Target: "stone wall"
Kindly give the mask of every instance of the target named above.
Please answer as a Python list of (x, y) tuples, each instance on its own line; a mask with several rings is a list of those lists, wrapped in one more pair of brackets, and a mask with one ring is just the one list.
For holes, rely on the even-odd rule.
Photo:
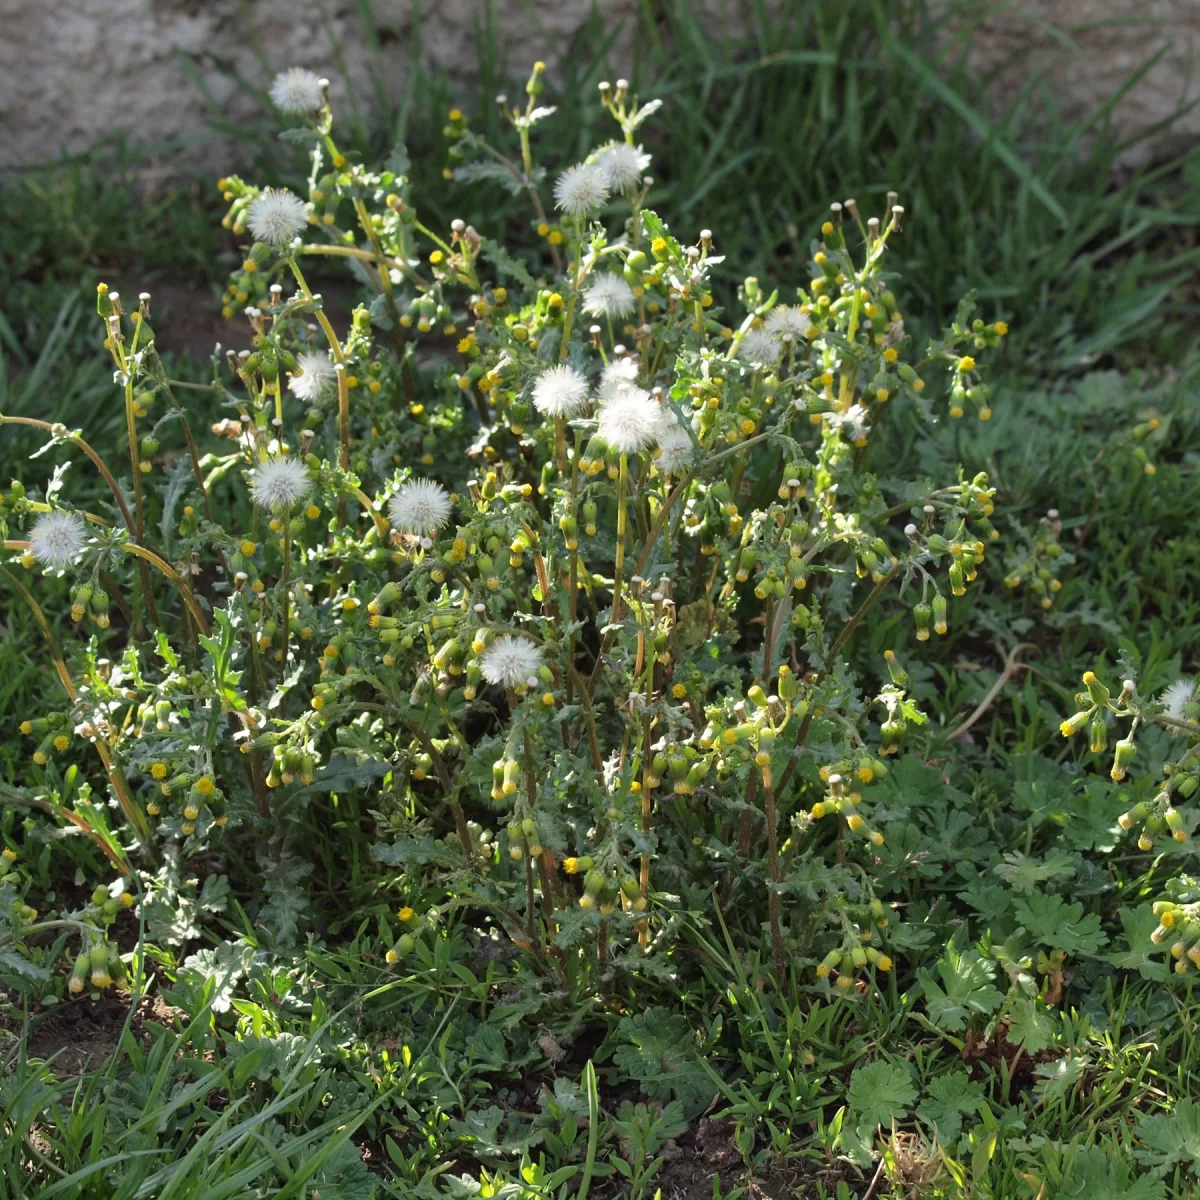
[[(331, 54), (331, 34), (343, 48), (347, 72), (368, 95), (371, 69), (381, 72), (390, 90), (399, 91), (418, 29), (422, 60), (469, 77), (475, 58), (476, 33), (485, 13), (484, 0), (372, 0), (383, 41), (381, 54), (371, 53), (350, 0), (0, 0), (0, 167), (34, 164), (87, 149), (108, 134), (122, 130), (138, 143), (178, 143), (172, 157), (211, 164), (223, 156), (205, 122), (210, 109), (179, 61), (189, 59), (219, 106), (233, 120), (245, 117), (254, 107), (218, 61), (261, 88), (274, 70), (290, 65), (310, 66), (331, 76), (335, 98), (345, 91)], [(1195, 0), (1023, 0), (1022, 14), (996, 13), (973, 42), (979, 69), (999, 71), (1007, 95), (1020, 88), (1028, 70), (1043, 72), (1049, 100), (1071, 116), (1095, 109), (1147, 57), (1163, 46), (1163, 56), (1114, 114), (1124, 136), (1148, 128), (1200, 92), (1190, 69), (1200, 47), (1200, 4)], [(628, 61), (639, 0), (494, 0), (499, 36), (515, 71), (541, 56), (551, 63), (579, 38), (593, 5), (607, 22), (624, 18), (626, 26), (612, 57), (614, 74)], [(699, 19), (741, 29), (751, 0), (693, 0)], [(1173, 131), (1176, 138), (1200, 134), (1200, 109), (1187, 115)], [(775, 4), (830, 3), (840, 0), (774, 0)]]

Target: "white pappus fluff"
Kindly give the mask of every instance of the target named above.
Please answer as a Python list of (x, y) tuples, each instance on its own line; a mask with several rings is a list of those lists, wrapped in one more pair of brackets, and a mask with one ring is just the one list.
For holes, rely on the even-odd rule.
[(797, 306), (785, 305), (777, 305), (765, 318), (765, 329), (769, 336), (778, 343), (790, 336), (795, 344), (799, 344), (804, 339), (811, 325), (810, 317)]
[(1196, 680), (1184, 677), (1178, 680), (1165, 689), (1159, 698), (1159, 702), (1165, 706), (1167, 716), (1175, 720), (1186, 720), (1185, 709), (1193, 700), (1196, 690)]
[(758, 365), (773, 365), (779, 360), (780, 346), (774, 337), (764, 329), (752, 329), (746, 333), (738, 349), (738, 357), (748, 362)]
[(600, 409), (597, 432), (599, 439), (619, 454), (634, 454), (646, 449), (656, 441), (662, 429), (662, 413), (660, 407), (647, 392), (632, 385), (626, 385)]
[(536, 685), (542, 661), (541, 653), (537, 646), (526, 638), (510, 635), (501, 635), (486, 648), (480, 658), (479, 665), (484, 678), (491, 684), (512, 687)]
[(324, 102), (322, 82), (318, 76), (303, 68), (293, 67), (276, 75), (269, 90), (270, 100), (280, 112), (295, 115), (307, 115), (321, 108)]
[(602, 370), (598, 393), (599, 400), (603, 404), (609, 403), (625, 390), (635, 386), (640, 369), (637, 359), (632, 357), (612, 359)]
[(623, 277), (611, 272), (607, 272), (596, 275), (583, 294), (583, 309), (589, 315), (606, 317), (612, 319), (631, 315), (634, 311), (636, 303), (632, 288)]
[(600, 208), (607, 198), (608, 188), (603, 170), (598, 165), (585, 163), (570, 167), (559, 176), (554, 188), (556, 207), (573, 217), (585, 217)]
[(639, 183), (650, 164), (651, 156), (643, 151), (641, 147), (623, 143), (613, 143), (598, 151), (596, 155), (596, 164), (602, 172), (608, 188), (613, 192), (622, 192)]
[(452, 507), (449, 495), (441, 485), (429, 479), (415, 479), (407, 482), (399, 488), (389, 503), (389, 516), (392, 526), (401, 532), (423, 537), (431, 537), (443, 527), (449, 519)]
[(312, 490), (313, 482), (306, 465), (295, 457), (279, 456), (260, 463), (251, 473), (250, 490), (253, 501), (258, 507), (274, 512), (287, 509), (303, 500)]
[(250, 204), (247, 223), (254, 238), (278, 250), (285, 250), (307, 224), (307, 210), (304, 201), (288, 190), (266, 188)]
[(336, 371), (327, 354), (321, 353), (304, 352), (297, 355), (297, 361), (301, 374), (289, 376), (288, 387), (300, 399), (313, 403), (317, 402), (333, 394), (336, 390)]
[(588, 401), (588, 381), (580, 372), (564, 363), (552, 367), (541, 374), (533, 388), (532, 397), (535, 408), (546, 417), (574, 417), (585, 407)]
[(59, 511), (54, 511), (43, 514), (37, 518), (29, 534), (30, 551), (38, 562), (55, 569), (64, 569), (72, 563), (87, 542), (86, 524), (77, 514)]
[(659, 452), (655, 459), (655, 466), (666, 475), (690, 466), (694, 458), (694, 449), (692, 440), (687, 431), (676, 421), (672, 421), (661, 429), (658, 438)]

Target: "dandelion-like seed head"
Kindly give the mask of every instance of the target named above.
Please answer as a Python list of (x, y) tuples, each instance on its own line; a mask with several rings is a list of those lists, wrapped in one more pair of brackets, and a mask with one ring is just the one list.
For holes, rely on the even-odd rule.
[(423, 537), (432, 537), (449, 521), (452, 508), (450, 496), (440, 484), (428, 479), (415, 479), (407, 482), (399, 488), (389, 503), (389, 516), (392, 526), (401, 532)]
[(294, 115), (308, 115), (321, 108), (324, 102), (322, 83), (318, 76), (303, 68), (293, 67), (275, 76), (269, 91), (270, 99), (276, 108), (283, 113)]
[(541, 652), (535, 644), (526, 638), (512, 635), (502, 635), (494, 640), (485, 650), (480, 658), (480, 669), (485, 679), (491, 684), (512, 687), (525, 686), (532, 678), (535, 682), (542, 663)]
[(564, 363), (547, 369), (538, 379), (533, 388), (532, 397), (535, 408), (544, 415), (551, 417), (574, 417), (585, 407), (588, 401), (588, 382), (580, 372)]
[(596, 156), (596, 164), (602, 172), (606, 185), (611, 192), (622, 192), (639, 183), (651, 161), (651, 155), (644, 152), (640, 146), (633, 146), (626, 143), (613, 143), (599, 150)]
[(778, 305), (765, 318), (765, 330), (774, 341), (778, 342), (788, 335), (797, 343), (805, 337), (811, 325), (811, 321), (807, 313), (803, 312), (798, 306)]
[(660, 432), (658, 439), (659, 452), (655, 460), (655, 464), (659, 470), (665, 474), (673, 473), (690, 466), (694, 457), (694, 450), (691, 438), (686, 430), (677, 421), (673, 421)]
[(662, 413), (658, 405), (646, 391), (626, 384), (613, 398), (600, 409), (597, 432), (601, 441), (620, 454), (634, 454), (646, 449), (656, 441), (662, 429)]
[(313, 482), (306, 465), (299, 459), (288, 456), (279, 456), (260, 463), (251, 473), (250, 490), (253, 501), (258, 507), (274, 512), (288, 509), (302, 501), (312, 490)]
[(834, 415), (833, 419), (847, 438), (854, 442), (858, 442), (867, 437), (869, 432), (868, 415), (867, 411), (861, 404), (854, 404), (844, 413)]
[(1193, 700), (1196, 690), (1196, 680), (1184, 677), (1178, 680), (1165, 689), (1159, 698), (1159, 702), (1166, 707), (1166, 715), (1176, 720), (1185, 720), (1185, 709)]
[(774, 365), (778, 360), (780, 352), (779, 344), (773, 336), (764, 329), (755, 329), (746, 333), (738, 349), (738, 356), (745, 361), (758, 365)]
[(336, 372), (327, 354), (306, 352), (296, 355), (301, 374), (290, 376), (288, 383), (289, 389), (299, 398), (310, 403), (314, 403), (326, 398), (336, 391)]
[(636, 303), (632, 288), (623, 277), (611, 272), (596, 275), (583, 296), (583, 307), (585, 312), (594, 316), (602, 316), (612, 319), (631, 315), (634, 311)]
[(304, 201), (287, 189), (276, 189), (266, 188), (250, 205), (247, 223), (253, 237), (277, 250), (285, 250), (307, 224), (307, 210)]
[(45, 566), (61, 570), (70, 565), (86, 544), (87, 536), (85, 522), (77, 514), (60, 511), (53, 511), (39, 515), (29, 534), (30, 550), (36, 560)]
[(624, 392), (635, 387), (640, 368), (636, 359), (631, 357), (612, 359), (602, 371), (598, 394), (601, 404), (607, 404)]
[(603, 170), (595, 164), (579, 164), (569, 168), (561, 174), (556, 182), (554, 190), (556, 205), (559, 209), (576, 218), (586, 217), (601, 207), (608, 197), (608, 188)]

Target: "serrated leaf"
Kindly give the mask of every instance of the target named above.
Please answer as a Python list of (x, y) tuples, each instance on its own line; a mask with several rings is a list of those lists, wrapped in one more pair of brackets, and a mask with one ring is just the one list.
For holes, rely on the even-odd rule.
[(1015, 914), (1027, 933), (1038, 943), (1073, 954), (1094, 954), (1107, 940), (1101, 931), (1099, 917), (1093, 913), (1085, 915), (1082, 904), (1068, 903), (1058, 895), (1034, 894), (1027, 899), (1019, 899), (1015, 905)]
[(621, 1020), (617, 1031), (624, 1042), (613, 1054), (613, 1062), (638, 1083), (645, 1094), (654, 1099), (679, 1100), (691, 1118), (704, 1109), (712, 1099), (715, 1087), (699, 1059), (694, 1030), (681, 1014), (665, 1008), (652, 1008)]
[(893, 1121), (899, 1121), (905, 1117), (917, 1094), (909, 1072), (899, 1065), (881, 1060), (855, 1069), (851, 1076), (847, 1097), (849, 1106), (858, 1118), (856, 1123), (860, 1129), (865, 1125), (871, 1128), (882, 1126), (890, 1127)]
[(1066, 855), (1052, 854), (1041, 860), (1020, 852), (1005, 853), (1002, 862), (993, 868), (995, 874), (1009, 883), (1016, 891), (1031, 894), (1043, 884), (1052, 880), (1068, 878), (1075, 873), (1075, 862)]
[(1135, 1128), (1136, 1138), (1142, 1145), (1133, 1151), (1139, 1161), (1163, 1173), (1176, 1164), (1183, 1165), (1193, 1177), (1200, 1178), (1200, 1105), (1186, 1099), (1180, 1101), (1169, 1114), (1142, 1115), (1138, 1117)]
[(49, 979), (51, 974), (49, 970), (31, 961), (15, 950), (0, 949), (0, 971), (8, 971), (17, 976), (41, 982)]
[(954, 945), (949, 945), (937, 965), (941, 983), (937, 982), (929, 971), (923, 968), (918, 971), (918, 978), (924, 994), (928, 1017), (940, 1028), (951, 1031), (962, 1030), (971, 1014), (989, 1015), (999, 1007), (1004, 995), (993, 984), (995, 965), (971, 948), (959, 953)]
[(970, 1080), (966, 1072), (956, 1072), (932, 1080), (928, 1087), (928, 1097), (922, 1101), (917, 1110), (917, 1115), (934, 1127), (939, 1140), (945, 1143), (958, 1137), (965, 1117), (975, 1116), (984, 1102), (984, 1093), (981, 1087)]
[(1149, 1175), (1137, 1176), (1126, 1157), (1104, 1146), (1077, 1147), (1059, 1186), (1053, 1194), (1072, 1200), (1166, 1200), (1163, 1182)]
[(1159, 923), (1149, 903), (1136, 908), (1125, 907), (1118, 910), (1124, 936), (1128, 944), (1126, 949), (1102, 956), (1106, 961), (1117, 967), (1138, 971), (1142, 978), (1162, 982), (1168, 978), (1168, 970), (1159, 950), (1150, 940), (1150, 935)]
[(1032, 1056), (1049, 1046), (1054, 1039), (1055, 1021), (1039, 1006), (1039, 1002), (1021, 995), (1013, 1006), (1007, 1034), (1007, 1040)]

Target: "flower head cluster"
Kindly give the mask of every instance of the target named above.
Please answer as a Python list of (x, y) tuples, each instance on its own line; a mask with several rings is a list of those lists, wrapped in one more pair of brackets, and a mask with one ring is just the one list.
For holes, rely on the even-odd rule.
[(254, 238), (278, 250), (286, 249), (293, 240), (305, 227), (308, 221), (306, 204), (290, 190), (266, 188), (250, 204), (247, 224)]
[(611, 192), (622, 192), (639, 183), (650, 163), (652, 157), (640, 148), (623, 142), (610, 144), (599, 151), (596, 156), (596, 165), (602, 172), (606, 185)]
[(296, 457), (280, 456), (261, 462), (252, 472), (250, 486), (252, 499), (258, 507), (274, 512), (285, 510), (302, 501), (312, 490), (313, 482), (306, 465)]
[(556, 206), (570, 216), (578, 218), (586, 217), (599, 209), (607, 199), (609, 189), (604, 171), (598, 165), (585, 163), (570, 167), (559, 176), (554, 188)]
[(321, 108), (324, 102), (323, 82), (317, 75), (303, 68), (293, 67), (275, 76), (269, 91), (271, 101), (280, 112), (293, 115), (308, 115)]
[(315, 403), (330, 396), (336, 389), (336, 372), (326, 353), (303, 352), (297, 355), (300, 373), (289, 378), (288, 387), (297, 397), (310, 403)]
[(450, 497), (444, 488), (434, 481), (426, 479), (415, 479), (407, 482), (400, 487), (389, 503), (389, 516), (392, 526), (401, 532), (422, 537), (432, 537), (446, 524), (450, 517), (452, 507)]
[(576, 416), (588, 403), (588, 381), (580, 372), (563, 363), (552, 367), (541, 374), (534, 386), (532, 396), (534, 407), (545, 416), (566, 418)]
[(491, 684), (512, 687), (536, 685), (538, 672), (542, 664), (541, 652), (535, 644), (526, 638), (510, 635), (502, 635), (489, 645), (480, 658), (480, 669), (485, 679)]
[(583, 295), (583, 309), (589, 315), (606, 317), (610, 319), (624, 317), (633, 313), (636, 303), (632, 288), (622, 277), (614, 273), (609, 272), (597, 275), (593, 280)]
[(82, 518), (73, 513), (54, 511), (39, 516), (29, 533), (30, 551), (38, 562), (55, 569), (64, 569), (72, 563), (87, 542), (86, 528)]

